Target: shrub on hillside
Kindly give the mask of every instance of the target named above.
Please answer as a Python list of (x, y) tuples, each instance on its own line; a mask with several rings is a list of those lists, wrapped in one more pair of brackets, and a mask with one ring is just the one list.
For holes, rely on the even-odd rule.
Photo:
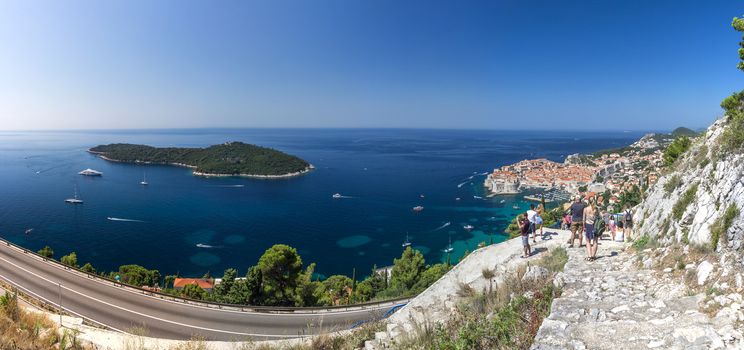
[(672, 164), (685, 152), (690, 148), (691, 142), (690, 137), (682, 136), (677, 138), (668, 146), (664, 152), (663, 157), (664, 163), (667, 167)]
[(675, 205), (673, 206), (672, 211), (673, 218), (676, 220), (680, 220), (685, 211), (689, 205), (693, 201), (698, 188), (698, 184), (696, 183), (690, 187), (687, 191), (685, 191)]
[(710, 226), (711, 238), (711, 247), (714, 252), (717, 249), (718, 243), (721, 238), (725, 236), (726, 231), (729, 229), (732, 224), (734, 219), (739, 216), (740, 212), (737, 206), (734, 204), (727, 208), (723, 215), (714, 223)]
[(681, 176), (677, 174), (675, 174), (665, 183), (663, 187), (666, 194), (668, 195), (670, 194), (680, 186), (682, 182)]

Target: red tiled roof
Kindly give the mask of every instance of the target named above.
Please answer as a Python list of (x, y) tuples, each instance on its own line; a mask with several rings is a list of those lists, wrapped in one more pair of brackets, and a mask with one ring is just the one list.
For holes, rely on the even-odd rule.
[(182, 288), (190, 284), (195, 284), (204, 289), (212, 289), (214, 286), (214, 280), (210, 279), (186, 278), (176, 278), (173, 283), (173, 288)]

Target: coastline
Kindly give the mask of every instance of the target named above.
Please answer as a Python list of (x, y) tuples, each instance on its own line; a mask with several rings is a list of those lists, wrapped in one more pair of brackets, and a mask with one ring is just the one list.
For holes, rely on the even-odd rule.
[(192, 165), (181, 163), (173, 163), (153, 162), (136, 160), (134, 161), (123, 161), (106, 157), (103, 152), (98, 152), (88, 149), (87, 152), (95, 155), (105, 160), (120, 163), (127, 163), (151, 165), (165, 165), (183, 167), (194, 169), (191, 175), (202, 177), (238, 177), (262, 179), (278, 179), (289, 178), (303, 175), (311, 171), (316, 168), (310, 163), (304, 170), (296, 172), (276, 175), (240, 174), (242, 173), (234, 174), (223, 174), (199, 172), (195, 170), (197, 167)]

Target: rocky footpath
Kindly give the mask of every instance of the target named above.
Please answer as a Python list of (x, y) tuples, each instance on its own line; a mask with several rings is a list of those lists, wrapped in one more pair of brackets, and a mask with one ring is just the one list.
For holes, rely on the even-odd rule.
[[(662, 249), (649, 249), (636, 253), (626, 248), (623, 243), (601, 241), (598, 260), (586, 263), (584, 249), (568, 249), (569, 259), (563, 271), (555, 277), (554, 283), (563, 287), (562, 296), (553, 301), (550, 315), (543, 321), (531, 349), (707, 349), (742, 348), (742, 335), (741, 322), (744, 318), (740, 310), (742, 301), (741, 295), (736, 293), (712, 297), (703, 293), (692, 293), (679, 272), (674, 272), (672, 268), (655, 269), (663, 255)], [(709, 263), (698, 265), (684, 266), (682, 271), (688, 271), (704, 283), (710, 272)], [(718, 311), (712, 318), (710, 314), (711, 303), (717, 304)]]

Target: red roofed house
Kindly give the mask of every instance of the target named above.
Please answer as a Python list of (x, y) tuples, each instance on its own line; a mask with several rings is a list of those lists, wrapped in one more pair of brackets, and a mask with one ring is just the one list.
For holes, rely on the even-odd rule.
[(197, 285), (201, 288), (206, 291), (211, 291), (214, 287), (215, 284), (213, 279), (195, 278), (176, 278), (173, 283), (173, 288), (177, 290), (183, 289), (186, 285), (193, 284)]

